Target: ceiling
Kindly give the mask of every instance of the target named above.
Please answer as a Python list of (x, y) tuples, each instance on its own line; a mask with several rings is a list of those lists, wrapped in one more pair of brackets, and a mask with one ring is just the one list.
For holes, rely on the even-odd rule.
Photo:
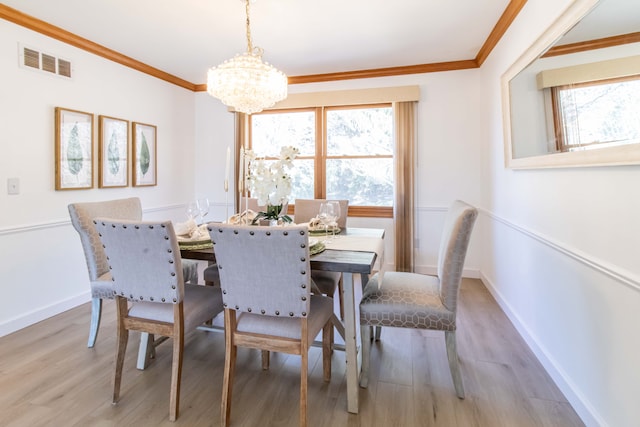
[[(484, 49), (491, 48), (527, 0), (275, 0), (251, 0), (251, 31), (254, 45), (264, 48), (264, 60), (271, 63), (292, 78), (328, 74), (463, 61), (475, 62)], [(208, 69), (246, 50), (245, 0), (3, 0), (0, 6), (4, 5), (105, 47), (184, 81), (187, 87), (205, 83)], [(570, 43), (639, 31), (640, 0), (601, 0), (598, 6), (559, 42)]]
[[(251, 0), (251, 29), (254, 45), (264, 48), (263, 58), (290, 76), (301, 76), (437, 63), (464, 60), (474, 60), (509, 4), (510, 0), (292, 0)], [(205, 83), (207, 69), (246, 50), (244, 0), (3, 0), (3, 4), (158, 69), (195, 84)]]
[(640, 31), (640, 1), (636, 0), (600, 0), (598, 4), (576, 25), (566, 33), (558, 43), (563, 44), (575, 43), (590, 40), (598, 39), (625, 34), (635, 33)]

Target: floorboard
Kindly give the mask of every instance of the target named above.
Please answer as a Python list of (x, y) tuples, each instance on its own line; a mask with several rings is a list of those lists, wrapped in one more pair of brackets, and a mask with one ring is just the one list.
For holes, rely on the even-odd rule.
[[(346, 412), (345, 354), (339, 350), (333, 353), (331, 383), (323, 383), (321, 348), (311, 348), (309, 359), (309, 425), (320, 427), (346, 426), (523, 427), (576, 427), (584, 425), (480, 281), (465, 278), (461, 290), (458, 318), (458, 346), (467, 399), (461, 400), (456, 397), (448, 368), (444, 338), (441, 332), (384, 328), (381, 341), (372, 344), (369, 389), (360, 389), (360, 413), (356, 415)], [(225, 336), (219, 332), (197, 331), (186, 335), (179, 417), (175, 424), (168, 420), (171, 343), (161, 344), (150, 367), (143, 372), (135, 369), (139, 334), (131, 333), (125, 364), (120, 403), (111, 405), (115, 347), (115, 304), (105, 300), (103, 319), (95, 349), (86, 348), (90, 311), (88, 303), (0, 339), (0, 425), (9, 427), (68, 426), (219, 426)], [(265, 426), (294, 427), (298, 425), (299, 373), (300, 357), (272, 353), (270, 370), (262, 371), (260, 351), (239, 348), (232, 402), (231, 425), (241, 427)]]

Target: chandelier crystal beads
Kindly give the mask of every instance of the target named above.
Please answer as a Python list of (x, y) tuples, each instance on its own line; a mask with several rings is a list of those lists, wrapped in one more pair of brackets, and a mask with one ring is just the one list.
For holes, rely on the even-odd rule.
[(262, 111), (287, 97), (287, 77), (283, 72), (278, 70), (268, 63), (262, 61), (263, 49), (252, 46), (250, 26), (250, 11), (249, 0), (245, 0), (246, 4), (246, 13), (247, 51), (232, 58), (213, 68), (208, 71), (207, 90), (209, 94), (221, 100), (222, 103), (240, 112), (250, 114)]

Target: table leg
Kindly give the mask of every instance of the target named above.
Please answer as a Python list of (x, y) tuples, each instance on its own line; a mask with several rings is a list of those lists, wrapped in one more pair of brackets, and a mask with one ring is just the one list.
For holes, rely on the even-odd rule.
[(357, 348), (356, 309), (356, 304), (354, 294), (354, 285), (353, 274), (344, 272), (343, 275), (343, 294), (345, 317), (344, 321), (345, 327), (346, 366), (347, 388), (347, 408), (349, 413), (358, 413), (359, 399), (359, 391), (358, 380), (359, 372)]
[(146, 369), (149, 363), (152, 353), (154, 349), (153, 344), (153, 336), (143, 331), (140, 335), (140, 341), (137, 360), (137, 369), (142, 370)]

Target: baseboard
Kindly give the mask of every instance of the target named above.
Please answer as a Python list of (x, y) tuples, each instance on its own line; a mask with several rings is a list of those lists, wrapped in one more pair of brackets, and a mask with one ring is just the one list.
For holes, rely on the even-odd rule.
[[(0, 337), (7, 335), (27, 327), (85, 303), (89, 302), (91, 298), (89, 290), (78, 295), (45, 307), (35, 310), (0, 324)], [(87, 319), (87, 334), (88, 332), (89, 319)]]
[(493, 283), (488, 277), (481, 273), (479, 277), (504, 312), (510, 320), (520, 335), (543, 366), (546, 371), (567, 399), (586, 426), (603, 427), (608, 426), (602, 418), (601, 418), (575, 385), (544, 348), (540, 346), (529, 330), (507, 302), (502, 297)]

